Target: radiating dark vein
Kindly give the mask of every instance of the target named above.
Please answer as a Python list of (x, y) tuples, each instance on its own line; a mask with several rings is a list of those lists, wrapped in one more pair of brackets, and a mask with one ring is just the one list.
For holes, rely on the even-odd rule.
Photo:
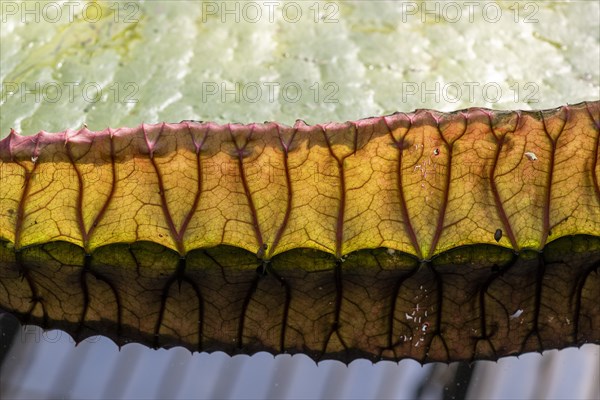
[(290, 306), (292, 300), (291, 293), (291, 288), (287, 281), (275, 271), (272, 267), (269, 261), (263, 261), (267, 263), (266, 268), (267, 273), (272, 275), (280, 284), (284, 288), (285, 292), (285, 299), (283, 309), (281, 324), (280, 336), (279, 345), (279, 351), (284, 352), (286, 348), (286, 334), (288, 326), (288, 318)]
[(597, 169), (600, 157), (600, 120), (595, 120), (592, 112), (590, 109), (589, 103), (586, 103), (586, 109), (590, 118), (595, 126), (596, 130), (596, 134), (595, 139), (593, 150), (593, 156), (591, 162), (591, 169), (590, 171), (598, 205), (600, 207), (600, 178), (599, 180)]
[[(197, 184), (196, 191), (192, 205), (185, 217), (177, 236), (177, 240), (183, 243), (183, 239), (190, 221), (195, 214), (197, 210), (202, 192), (202, 172), (203, 174), (201, 158), (200, 154), (209, 132), (209, 128), (207, 127), (200, 143), (197, 143), (193, 135), (190, 127), (188, 123), (186, 123), (187, 129), (191, 137), (195, 147), (196, 163), (196, 174)], [(181, 253), (183, 256), (188, 249), (184, 249), (184, 253)]]
[(77, 176), (78, 192), (77, 198), (76, 217), (78, 227), (82, 238), (83, 246), (89, 254), (88, 248), (89, 246), (89, 239), (87, 230), (85, 226), (83, 215), (84, 205), (83, 207), (84, 193), (84, 183), (82, 175), (77, 166), (73, 157), (71, 146), (71, 142), (66, 142), (66, 150), (67, 156)]
[(428, 342), (425, 346), (425, 350), (423, 362), (427, 360), (432, 344), (436, 337), (439, 337), (442, 342), (446, 355), (446, 361), (451, 362), (450, 350), (443, 335), (443, 330), (442, 326), (444, 314), (444, 285), (441, 276), (431, 262), (424, 262), (423, 268), (428, 267), (433, 274), (435, 281), (436, 289), (435, 293), (436, 297), (435, 322), (431, 331), (428, 335), (430, 336)]
[(341, 259), (338, 259), (333, 270), (333, 276), (335, 284), (335, 292), (334, 319), (326, 336), (323, 341), (322, 351), (319, 357), (320, 358), (324, 357), (327, 352), (328, 346), (333, 335), (335, 333), (344, 351), (347, 351), (349, 348), (340, 332), (340, 319), (343, 297), (343, 290), (344, 288), (342, 278), (342, 263)]
[(540, 119), (542, 122), (544, 132), (550, 143), (551, 149), (549, 163), (549, 168), (545, 188), (545, 197), (542, 220), (542, 236), (540, 242), (540, 251), (545, 245), (551, 229), (550, 222), (550, 218), (551, 198), (553, 186), (552, 184), (554, 175), (555, 162), (557, 145), (564, 128), (569, 118), (569, 108), (562, 108), (566, 114), (561, 128), (555, 139), (549, 134), (543, 113), (540, 112)]
[[(400, 294), (401, 289), (406, 280), (407, 280), (414, 276), (419, 271), (420, 265), (417, 261), (414, 267), (407, 273), (396, 280), (392, 294), (390, 297), (390, 312), (388, 316), (387, 346), (381, 349), (379, 355), (381, 358), (384, 350), (392, 350), (396, 357), (396, 347), (401, 344), (399, 340), (393, 340), (395, 329), (396, 313), (397, 311), (396, 306), (398, 297)], [(400, 322), (407, 328), (410, 329), (404, 322)]]
[(242, 350), (244, 347), (244, 332), (246, 320), (246, 316), (248, 313), (248, 309), (253, 296), (257, 289), (259, 281), (264, 273), (258, 274), (252, 279), (250, 286), (245, 295), (242, 306), (240, 312), (238, 326), (236, 344), (235, 342), (237, 350)]
[(283, 220), (269, 249), (269, 256), (273, 254), (287, 226), (291, 214), (293, 194), (292, 189), (292, 180), (290, 175), (289, 162), (288, 158), (291, 145), (297, 133), (297, 127), (294, 127), (293, 132), (288, 142), (285, 141), (281, 134), (281, 130), (279, 126), (275, 125), (280, 144), (281, 144), (283, 165), (285, 173), (287, 196), (286, 208)]
[(249, 132), (242, 147), (239, 147), (231, 129), (231, 124), (227, 124), (228, 128), (233, 143), (234, 143), (236, 150), (236, 157), (238, 161), (239, 174), (250, 211), (252, 220), (253, 227), (258, 246), (258, 251), (264, 250), (264, 243), (260, 227), (258, 221), (258, 217), (255, 205), (248, 184), (243, 160), (247, 156), (247, 152), (246, 148), (251, 139), (254, 132), (255, 126), (254, 124), (250, 126)]
[(28, 324), (32, 318), (33, 312), (38, 303), (42, 308), (42, 315), (41, 322), (44, 326), (48, 326), (48, 314), (42, 298), (38, 293), (33, 279), (24, 261), (23, 263), (23, 255), (22, 251), (15, 251), (15, 262), (21, 279), (26, 281), (30, 291), (30, 295), (27, 296), (30, 304), (24, 316), (23, 321), (24, 324)]
[(487, 280), (482, 284), (477, 293), (480, 316), (479, 317), (480, 322), (479, 327), (481, 334), (473, 337), (474, 341), (472, 353), (473, 355), (471, 361), (475, 360), (477, 353), (477, 347), (480, 341), (486, 341), (492, 351), (493, 357), (497, 357), (497, 351), (491, 339), (494, 332), (488, 330), (488, 325), (486, 308), (485, 297), (488, 293), (488, 290), (490, 286), (494, 281), (510, 271), (511, 268), (517, 264), (518, 258), (517, 254), (513, 253), (510, 262), (503, 266), (497, 266), (497, 264)]
[[(502, 149), (507, 133), (500, 137), (496, 134), (490, 113), (485, 113), (488, 117), (490, 130), (496, 141), (496, 148), (493, 161), (490, 169), (489, 176), (490, 187), (493, 195), (498, 214), (503, 226), (503, 231), (509, 239), (512, 247), (515, 251), (519, 251), (519, 246), (503, 204), (495, 180), (495, 175)], [(519, 124), (521, 120), (521, 113), (516, 110), (517, 120), (515, 124), (515, 128), (511, 133), (513, 134), (519, 128)]]
[(575, 341), (579, 340), (579, 329), (581, 313), (581, 302), (583, 295), (583, 289), (588, 279), (591, 275), (593, 273), (599, 274), (600, 270), (600, 259), (596, 262), (591, 264), (588, 268), (579, 278), (576, 285), (574, 287), (574, 291), (569, 298), (575, 299), (574, 311), (573, 316), (573, 338)]
[(403, 164), (403, 151), (411, 144), (405, 143), (405, 139), (408, 135), (412, 126), (412, 119), (407, 118), (409, 125), (405, 134), (397, 142), (394, 136), (385, 116), (383, 120), (391, 138), (398, 150), (397, 167), (397, 188), (402, 218), (405, 228), (405, 230), (409, 237), (417, 256), (422, 259), (423, 255), (415, 233), (407, 207), (406, 200), (404, 196), (403, 176), (402, 172)]
[(443, 142), (448, 155), (444, 186), (443, 190), (443, 194), (437, 221), (435, 233), (431, 243), (430, 249), (428, 255), (427, 260), (431, 260), (443, 231), (446, 212), (452, 180), (452, 170), (453, 148), (455, 143), (464, 135), (467, 130), (468, 124), (468, 118), (463, 115), (465, 122), (465, 126), (463, 132), (455, 138), (449, 143), (444, 136), (440, 129), (440, 119), (432, 114), (429, 113), (435, 121), (437, 125), (437, 131), (440, 138)]
[(203, 347), (204, 321), (204, 310), (203, 297), (197, 283), (185, 274), (186, 268), (186, 257), (180, 257), (176, 271), (169, 278), (165, 284), (161, 293), (161, 304), (154, 330), (154, 337), (153, 348), (160, 348), (160, 329), (163, 323), (164, 315), (166, 309), (166, 305), (172, 285), (177, 281), (179, 291), (181, 291), (181, 286), (182, 282), (188, 283), (194, 292), (198, 300), (198, 318), (197, 345), (194, 350), (198, 351), (202, 351)]
[(77, 212), (77, 216), (78, 224), (82, 238), (83, 246), (87, 254), (90, 254), (89, 245), (89, 241), (93, 233), (102, 220), (103, 217), (110, 204), (115, 192), (117, 182), (115, 161), (114, 156), (114, 147), (112, 130), (109, 128), (110, 157), (111, 159), (111, 176), (112, 180), (110, 186), (110, 191), (105, 201), (93, 221), (89, 229), (86, 229), (83, 217), (84, 181), (81, 172), (77, 166), (77, 163), (73, 156), (72, 147), (72, 142), (66, 141), (67, 156), (77, 176), (78, 185)]
[[(338, 169), (339, 183), (339, 202), (337, 220), (335, 231), (336, 233), (336, 256), (340, 259), (342, 256), (342, 248), (344, 237), (344, 220), (346, 205), (346, 182), (344, 168), (344, 161), (347, 156), (339, 157), (334, 153), (330, 140), (324, 127), (319, 125), (327, 144), (330, 156), (336, 161), (336, 165)], [(357, 132), (356, 125), (353, 125), (354, 131), (354, 135), (356, 138)], [(353, 151), (357, 151), (355, 147)]]
[(15, 132), (13, 130), (8, 138), (9, 144), (9, 154), (12, 160), (24, 170), (24, 182), (22, 192), (17, 211), (15, 226), (15, 239), (14, 246), (18, 251), (21, 247), (21, 239), (25, 217), (25, 208), (29, 194), (31, 182), (37, 166), (38, 165), (37, 161), (40, 153), (39, 144), (39, 135), (30, 139), (35, 142), (35, 147), (32, 153), (32, 158), (31, 160), (33, 164), (31, 171), (20, 161), (13, 158), (12, 149), (12, 142), (16, 136)]
[[(157, 178), (161, 207), (166, 224), (167, 223), (171, 237), (175, 244), (180, 254), (185, 254), (184, 245), (176, 228), (168, 206), (162, 175), (154, 158), (154, 145), (156, 144), (149, 141), (147, 133), (143, 123), (142, 125), (142, 129), (145, 138), (148, 151), (148, 157)], [(161, 125), (160, 131), (157, 137), (156, 141), (158, 141), (163, 133), (165, 124)]]
[(537, 340), (537, 346), (536, 351), (542, 352), (544, 348), (542, 338), (540, 334), (539, 324), (540, 318), (543, 284), (544, 276), (546, 272), (546, 263), (543, 255), (541, 252), (538, 256), (538, 261), (536, 271), (534, 302), (533, 319), (531, 323), (531, 327), (528, 331), (523, 340), (521, 346), (521, 352), (525, 349), (529, 340), (533, 335)]

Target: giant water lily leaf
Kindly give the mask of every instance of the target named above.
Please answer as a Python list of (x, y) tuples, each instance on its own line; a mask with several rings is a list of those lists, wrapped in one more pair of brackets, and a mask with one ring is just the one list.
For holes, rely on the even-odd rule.
[(199, 351), (305, 353), (315, 358), (333, 358), (348, 361), (358, 357), (396, 359), (410, 357), (424, 362), (484, 359), (600, 341), (599, 279), (600, 253), (600, 102), (588, 102), (545, 111), (502, 112), (476, 108), (450, 113), (424, 110), (350, 122), (309, 126), (299, 121), (293, 128), (276, 123), (241, 125), (183, 121), (93, 132), (86, 129), (23, 137), (14, 132), (0, 142), (0, 226), (1, 230), (0, 307), (17, 315), (23, 322), (64, 329), (78, 340), (101, 332), (119, 344), (135, 341), (156, 347), (180, 345)]
[[(0, 308), (17, 314), (22, 322), (65, 329), (79, 340), (101, 332), (120, 344), (136, 340), (151, 346), (183, 345), (194, 350), (305, 352), (316, 358), (414, 358), (422, 361), (485, 358), (598, 341), (598, 219), (597, 102), (545, 112), (504, 113), (476, 110), (450, 115), (423, 111), (346, 124), (293, 129), (274, 124), (241, 127), (191, 123), (104, 130), (100, 135), (85, 130), (20, 138), (10, 128), (30, 134), (87, 125), (91, 130), (193, 118), (221, 122), (277, 120), (289, 124), (302, 117), (311, 123), (348, 120), (423, 107), (450, 110), (477, 105), (499, 109), (544, 108), (598, 98), (598, 72), (597, 3), (494, 3), (502, 18), (491, 23), (479, 5), (471, 12), (463, 7), (460, 22), (446, 12), (439, 21), (402, 8), (413, 2), (319, 2), (279, 4), (271, 22), (265, 9), (259, 21), (207, 9), (223, 2), (152, 2), (94, 3), (77, 4), (73, 21), (64, 8), (60, 19), (29, 24), (20, 2), (3, 9), (0, 52), (2, 165), (0, 171)], [(301, 88), (299, 100), (284, 91), (284, 85)], [(485, 96), (485, 86), (501, 88), (502, 96)], [(425, 94), (440, 82), (439, 96)], [(263, 90), (256, 100), (252, 88)]]

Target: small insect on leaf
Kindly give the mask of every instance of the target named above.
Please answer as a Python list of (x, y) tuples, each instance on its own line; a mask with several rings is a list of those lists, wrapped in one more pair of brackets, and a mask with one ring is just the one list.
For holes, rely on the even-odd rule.
[(523, 314), (524, 310), (522, 309), (517, 309), (509, 318), (512, 320), (518, 318)]
[(538, 159), (534, 152), (524, 152), (525, 156), (531, 161), (536, 161)]
[(496, 242), (499, 242), (502, 237), (502, 233), (503, 234), (501, 229), (497, 229), (494, 234), (494, 240), (495, 238)]

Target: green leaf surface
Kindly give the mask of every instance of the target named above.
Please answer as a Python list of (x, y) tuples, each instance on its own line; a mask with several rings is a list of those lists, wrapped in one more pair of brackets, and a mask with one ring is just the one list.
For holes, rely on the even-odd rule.
[[(440, 8), (439, 23), (433, 15), (423, 16), (427, 3), (383, 1), (367, 2), (292, 2), (284, 12), (285, 2), (272, 11), (272, 22), (268, 8), (262, 8), (261, 18), (252, 23), (251, 10), (243, 11), (243, 3), (232, 3), (229, 8), (239, 7), (239, 14), (226, 14), (220, 1), (216, 13), (209, 7), (216, 2), (151, 1), (140, 3), (97, 2), (102, 11), (98, 20), (95, 6), (83, 13), (83, 4), (75, 8), (73, 19), (65, 9), (58, 22), (49, 22), (54, 15), (40, 13), (39, 24), (22, 15), (23, 5), (12, 15), (3, 8), (0, 53), (0, 79), (2, 83), (0, 135), (7, 136), (11, 127), (26, 134), (79, 128), (85, 123), (91, 130), (190, 119), (222, 123), (276, 121), (290, 125), (300, 118), (310, 124), (351, 120), (422, 108), (450, 111), (475, 106), (503, 109), (546, 109), (598, 98), (600, 90), (598, 20), (600, 9), (596, 2), (522, 2), (516, 9), (512, 0), (484, 10), (482, 2), (471, 10), (463, 6), (457, 20), (453, 8)], [(255, 86), (263, 91), (255, 101)], [(300, 18), (296, 21), (295, 6), (300, 7)], [(214, 84), (219, 88), (216, 94), (210, 95)], [(302, 89), (297, 101), (295, 89)], [(118, 14), (113, 4), (121, 4)], [(417, 4), (416, 12), (407, 7)], [(437, 96), (425, 94), (433, 89)], [(25, 91), (37, 91), (38, 97)]]

